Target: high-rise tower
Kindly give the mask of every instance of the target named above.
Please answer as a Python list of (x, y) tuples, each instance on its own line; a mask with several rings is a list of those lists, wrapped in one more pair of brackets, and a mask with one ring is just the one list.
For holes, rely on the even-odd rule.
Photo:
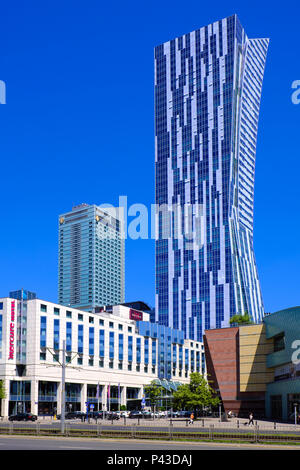
[(58, 291), (59, 303), (73, 307), (93, 312), (97, 306), (114, 305), (124, 302), (124, 269), (125, 247), (123, 208), (104, 208), (93, 205), (83, 204), (73, 207), (72, 211), (59, 216), (59, 282)]
[[(156, 248), (156, 319), (159, 323), (184, 330), (186, 337), (201, 340), (205, 329), (229, 326), (229, 318), (237, 313), (242, 314), (248, 313), (255, 322), (263, 317), (263, 304), (253, 248), (253, 208), (256, 144), (261, 92), (268, 43), (268, 39), (248, 39), (236, 15), (234, 15), (167, 42), (155, 48), (155, 124), (157, 231)], [(195, 214), (194, 205), (202, 208), (201, 224), (202, 243), (192, 249), (184, 230), (187, 205), (192, 207), (188, 221), (191, 231), (195, 232), (199, 218)], [(160, 206), (180, 207), (182, 226), (180, 236), (175, 236), (178, 230), (174, 216), (169, 214), (170, 231), (165, 229), (166, 220), (160, 210)]]

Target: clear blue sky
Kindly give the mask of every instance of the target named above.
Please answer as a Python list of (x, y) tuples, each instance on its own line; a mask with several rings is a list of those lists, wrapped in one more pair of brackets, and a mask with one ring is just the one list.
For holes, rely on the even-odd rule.
[[(1, 57), (0, 77), (7, 85), (7, 105), (0, 105), (1, 184), (0, 191), (2, 205), (0, 239), (0, 296), (7, 296), (9, 291), (23, 287), (37, 292), (40, 298), (57, 302), (57, 216), (80, 202), (117, 204), (119, 195), (128, 195), (128, 204), (143, 203), (149, 206), (154, 202), (153, 50), (156, 45), (232, 14), (237, 13), (249, 37), (270, 37), (270, 44), (263, 89), (257, 152), (254, 239), (256, 256), (266, 311), (270, 312), (300, 304), (299, 274), (300, 258), (300, 186), (299, 182), (300, 166), (299, 143), (300, 106), (291, 102), (291, 83), (300, 78), (299, 41), (299, 5), (294, 0), (275, 7), (273, 2), (257, 1), (192, 1), (168, 0), (103, 2), (86, 0), (16, 1), (1, 4), (0, 31)], [(126, 244), (126, 301), (140, 299), (154, 305), (154, 240), (128, 240)]]

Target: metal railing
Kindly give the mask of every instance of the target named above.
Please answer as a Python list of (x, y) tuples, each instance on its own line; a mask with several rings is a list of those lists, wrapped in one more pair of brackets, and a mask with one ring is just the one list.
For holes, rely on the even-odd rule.
[(11, 422), (6, 420), (0, 421), (0, 434), (41, 436), (42, 435), (53, 436), (57, 435), (64, 436), (104, 438), (150, 439), (163, 440), (212, 441), (227, 442), (270, 443), (287, 443), (300, 444), (300, 426), (294, 425), (286, 425), (275, 423), (263, 423), (247, 426), (234, 426), (230, 423), (212, 422), (208, 420), (196, 420), (193, 424), (189, 424), (189, 420), (178, 420), (164, 419), (160, 420), (132, 419), (125, 418), (120, 420), (91, 420), (83, 423), (79, 420), (74, 420), (65, 423), (64, 431), (62, 434), (59, 420), (49, 420), (45, 423), (42, 419), (35, 422)]

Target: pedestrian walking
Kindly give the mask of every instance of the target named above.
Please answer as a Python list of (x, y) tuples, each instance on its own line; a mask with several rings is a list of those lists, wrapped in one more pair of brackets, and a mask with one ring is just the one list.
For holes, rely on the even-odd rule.
[(190, 416), (190, 419), (189, 424), (193, 424), (194, 419), (194, 415), (193, 412)]
[(254, 419), (252, 411), (249, 416), (249, 423), (247, 424), (251, 425), (250, 424), (254, 425), (253, 417)]

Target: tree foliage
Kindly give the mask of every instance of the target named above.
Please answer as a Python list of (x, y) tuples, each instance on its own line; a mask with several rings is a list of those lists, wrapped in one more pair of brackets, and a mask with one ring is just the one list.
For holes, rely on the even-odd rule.
[(6, 391), (4, 387), (4, 383), (3, 380), (0, 380), (0, 399), (2, 399), (6, 398)]
[(163, 388), (159, 385), (157, 384), (155, 380), (152, 380), (150, 384), (144, 388), (145, 395), (146, 397), (150, 402), (152, 408), (155, 406), (163, 394)]
[(216, 393), (209, 384), (203, 376), (197, 372), (190, 374), (190, 383), (179, 386), (176, 392), (174, 392), (173, 399), (173, 405), (175, 409), (182, 409), (197, 410), (205, 408), (203, 407), (215, 406), (219, 404), (219, 399), (216, 395)]
[(235, 315), (230, 318), (230, 324), (235, 324), (233, 323), (240, 324), (251, 324), (253, 323), (251, 319), (251, 318), (248, 313), (243, 314), (245, 315), (237, 314)]

